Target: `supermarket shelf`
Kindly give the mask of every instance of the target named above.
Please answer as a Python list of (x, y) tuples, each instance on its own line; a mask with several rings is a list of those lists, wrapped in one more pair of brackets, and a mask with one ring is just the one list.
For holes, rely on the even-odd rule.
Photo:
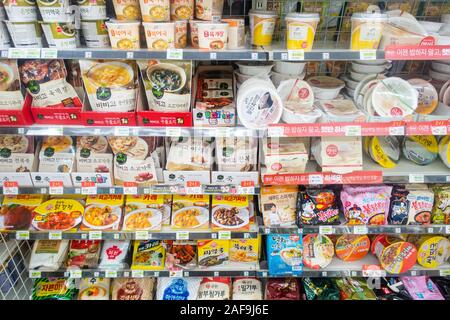
[[(345, 262), (335, 257), (333, 259), (331, 263), (325, 268), (319, 270), (315, 270), (308, 268), (304, 268), (301, 277), (379, 277), (398, 277), (398, 274), (390, 274), (383, 270), (363, 270), (370, 266), (379, 266), (379, 262), (377, 258), (371, 255), (368, 255), (361, 260), (352, 262)], [(402, 274), (402, 276), (420, 276), (424, 275), (429, 276), (448, 276), (450, 273), (450, 264), (446, 264), (436, 269), (428, 269), (424, 268), (419, 265), (415, 265), (412, 269)], [(260, 269), (256, 272), (258, 277), (273, 277), (269, 273), (267, 267), (267, 262), (263, 261), (260, 265)], [(283, 275), (277, 275), (278, 278)]]

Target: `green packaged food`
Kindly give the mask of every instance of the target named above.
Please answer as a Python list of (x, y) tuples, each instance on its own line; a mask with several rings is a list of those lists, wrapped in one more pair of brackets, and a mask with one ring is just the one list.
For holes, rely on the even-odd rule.
[(334, 280), (336, 285), (339, 289), (340, 293), (340, 300), (376, 300), (377, 298), (374, 292), (369, 288), (365, 279), (362, 279), (346, 277), (347, 278), (338, 278)]
[(434, 204), (432, 212), (432, 224), (450, 224), (450, 186), (437, 186), (433, 188), (434, 196)]
[(75, 279), (67, 278), (40, 278), (36, 279), (35, 278), (32, 295), (32, 300), (72, 300), (76, 296), (77, 292), (75, 281)]
[(323, 278), (303, 278), (302, 281), (307, 301), (308, 300), (339, 300), (340, 297), (338, 289), (331, 279)]

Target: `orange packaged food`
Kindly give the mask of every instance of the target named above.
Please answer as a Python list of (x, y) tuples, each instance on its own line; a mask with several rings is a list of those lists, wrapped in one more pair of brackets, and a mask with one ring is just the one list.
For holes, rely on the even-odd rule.
[(339, 237), (336, 242), (335, 248), (336, 256), (340, 259), (344, 261), (356, 261), (361, 259), (366, 256), (370, 249), (370, 238), (366, 235), (357, 235), (347, 234)]

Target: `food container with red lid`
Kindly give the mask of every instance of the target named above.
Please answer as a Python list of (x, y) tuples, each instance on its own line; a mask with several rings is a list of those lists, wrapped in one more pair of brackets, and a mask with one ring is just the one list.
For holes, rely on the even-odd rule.
[(395, 274), (400, 274), (408, 271), (416, 264), (417, 258), (417, 248), (411, 243), (404, 241), (400, 238), (384, 235), (378, 235), (373, 241), (371, 248), (371, 252), (378, 257), (381, 265), (388, 273)]

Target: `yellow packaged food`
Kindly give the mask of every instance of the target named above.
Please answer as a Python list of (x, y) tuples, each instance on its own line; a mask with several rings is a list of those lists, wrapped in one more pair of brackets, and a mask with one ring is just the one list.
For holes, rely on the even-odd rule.
[(31, 222), (33, 229), (41, 231), (76, 231), (83, 218), (84, 208), (83, 204), (79, 201), (71, 199), (52, 199), (44, 202), (35, 209), (33, 213), (33, 218)]
[(320, 19), (319, 14), (313, 13), (289, 13), (286, 17), (286, 24), (287, 28), (286, 32), (286, 37), (287, 49), (292, 50), (311, 50), (313, 45), (315, 33), (317, 28), (318, 23)]
[(387, 23), (387, 15), (378, 13), (354, 13), (351, 18), (352, 27), (351, 36), (351, 50), (373, 49), (377, 49), (379, 45), (381, 38), (383, 30), (384, 24)]
[(229, 248), (230, 240), (201, 240), (197, 242), (198, 260), (198, 264), (200, 268), (206, 268), (220, 265), (224, 265), (229, 263)]
[(158, 240), (153, 240), (143, 241), (136, 240), (134, 243), (132, 263), (131, 269), (136, 270), (163, 270), (164, 268), (166, 250), (164, 245), (162, 241)]
[(172, 195), (128, 195), (126, 199), (124, 223), (123, 224), (123, 230), (161, 230), (161, 226), (170, 225), (170, 218), (172, 202)]
[(122, 215), (122, 209), (124, 201), (124, 195), (93, 195), (86, 198), (86, 206), (80, 230), (119, 230), (121, 225)]
[(28, 230), (31, 224), (33, 212), (34, 209), (42, 203), (44, 199), (44, 195), (18, 195), (16, 196), (5, 196), (3, 200), (2, 206), (0, 210), (0, 230)]
[(446, 263), (450, 256), (450, 241), (446, 238), (442, 236), (429, 235), (420, 237), (414, 244), (417, 248), (418, 252), (417, 257), (417, 262), (422, 266), (426, 268), (437, 268)]
[(277, 20), (278, 14), (274, 11), (270, 11), (256, 10), (252, 9), (249, 13), (250, 22), (251, 40), (252, 45), (259, 46), (266, 46), (271, 44)]
[(258, 261), (259, 251), (259, 241), (256, 237), (256, 239), (234, 239), (230, 240), (230, 261), (233, 262), (256, 263)]
[(171, 227), (179, 229), (209, 229), (209, 207), (210, 197), (206, 195), (174, 195), (173, 199), (172, 208)]
[(249, 197), (245, 195), (218, 195), (212, 197), (212, 204), (211, 221), (213, 230), (248, 230), (250, 217), (249, 210)]

